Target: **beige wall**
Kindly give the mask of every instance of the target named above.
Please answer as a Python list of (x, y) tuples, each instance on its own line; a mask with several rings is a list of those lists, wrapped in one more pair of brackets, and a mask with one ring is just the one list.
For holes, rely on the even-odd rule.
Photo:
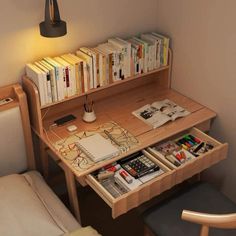
[(235, 26), (236, 20), (236, 13), (235, 15), (236, 4), (236, 0), (229, 0), (225, 1), (221, 0), (158, 0), (157, 28), (161, 31), (171, 35), (174, 58), (172, 78), (173, 80), (172, 84), (175, 89), (209, 107), (218, 112), (218, 117), (214, 122), (211, 134), (223, 141), (229, 142), (230, 146), (230, 152), (228, 160), (221, 163), (206, 173), (207, 178), (211, 181), (215, 183), (236, 202), (236, 102), (236, 30)]
[(1, 56), (0, 69), (1, 73), (0, 80), (0, 86), (5, 85), (19, 81), (24, 71), (24, 65), (29, 62), (39, 59), (45, 56), (52, 56), (66, 52), (75, 51), (79, 46), (92, 45), (99, 43), (112, 36), (127, 36), (145, 31), (153, 30), (156, 24), (157, 0), (148, 0), (144, 1), (138, 0), (121, 0), (117, 1), (113, 0), (58, 0), (62, 19), (66, 20), (68, 24), (68, 34), (62, 38), (52, 39), (44, 38), (39, 35), (38, 24), (43, 20), (44, 14), (44, 8), (45, 0), (10, 0), (1, 2), (0, 15), (1, 28), (0, 35), (0, 50)]

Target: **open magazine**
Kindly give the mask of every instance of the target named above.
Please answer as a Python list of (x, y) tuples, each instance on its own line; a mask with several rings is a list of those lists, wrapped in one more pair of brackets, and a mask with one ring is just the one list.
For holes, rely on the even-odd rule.
[(132, 112), (133, 115), (142, 120), (146, 123), (150, 125), (154, 128), (160, 127), (162, 125), (169, 121), (173, 121), (177, 118), (186, 116), (190, 114), (190, 112), (179, 106), (173, 102), (167, 99), (165, 99), (165, 100), (153, 102), (151, 105), (149, 104), (146, 105), (137, 110)]

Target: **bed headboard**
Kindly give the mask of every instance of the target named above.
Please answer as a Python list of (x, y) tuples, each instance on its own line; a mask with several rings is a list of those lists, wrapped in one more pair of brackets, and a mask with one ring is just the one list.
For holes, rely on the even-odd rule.
[(6, 98), (11, 98), (14, 100), (4, 105), (0, 105), (0, 176), (15, 173), (19, 173), (24, 171), (27, 169), (35, 169), (35, 165), (31, 132), (30, 125), (26, 96), (19, 84), (12, 85), (0, 88), (0, 100)]

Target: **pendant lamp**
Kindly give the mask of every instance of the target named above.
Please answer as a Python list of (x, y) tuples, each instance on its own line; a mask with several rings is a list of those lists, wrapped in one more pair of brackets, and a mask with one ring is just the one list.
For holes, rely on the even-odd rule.
[(45, 19), (44, 21), (40, 23), (39, 28), (40, 26), (40, 34), (45, 37), (58, 37), (63, 36), (67, 33), (66, 22), (61, 20), (58, 6), (57, 1), (58, 0), (46, 0), (45, 9)]

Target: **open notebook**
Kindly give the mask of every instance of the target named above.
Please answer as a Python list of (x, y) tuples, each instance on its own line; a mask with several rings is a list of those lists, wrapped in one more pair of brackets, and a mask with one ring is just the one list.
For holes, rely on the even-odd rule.
[(84, 152), (89, 158), (95, 162), (101, 161), (102, 160), (111, 158), (115, 156), (119, 155), (120, 152), (118, 148), (111, 144), (111, 142), (103, 137), (99, 134), (94, 134), (94, 135), (87, 137), (77, 141), (76, 144), (80, 150)]

